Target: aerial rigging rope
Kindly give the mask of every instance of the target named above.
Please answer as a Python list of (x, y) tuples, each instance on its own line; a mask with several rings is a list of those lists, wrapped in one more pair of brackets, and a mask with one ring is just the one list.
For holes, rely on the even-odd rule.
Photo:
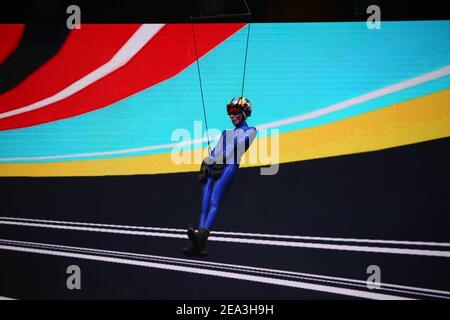
[(195, 24), (191, 23), (193, 36), (194, 44), (194, 49), (196, 58), (196, 62), (199, 80), (200, 89), (201, 93), (202, 104), (206, 130), (207, 139), (208, 145), (208, 150), (210, 156), (211, 154), (211, 150), (210, 141), (208, 133), (208, 129), (206, 111), (204, 99), (202, 84), (201, 77), (200, 68), (197, 51), (195, 34), (194, 25)]
[(244, 0), (244, 2), (249, 13), (247, 32), (247, 38), (246, 45), (244, 62), (243, 73), (242, 86), (241, 97), (245, 96), (244, 95), (244, 89), (246, 70), (247, 57), (249, 41), (250, 27), (251, 26), (250, 22), (251, 14), (248, 6), (246, 0)]
[[(198, 56), (196, 41), (194, 26), (193, 22), (193, 17), (191, 17), (191, 26), (193, 37), (195, 55), (199, 81), (204, 119), (205, 121), (206, 132), (208, 145), (208, 151), (210, 156), (212, 151), (211, 149), (210, 142), (208, 132), (207, 117), (204, 96), (203, 91), (203, 87), (201, 77), (200, 66)], [(248, 16), (247, 38), (246, 43), (244, 62), (243, 71), (242, 85), (241, 96), (245, 95), (244, 94), (245, 77), (246, 73), (247, 55), (248, 51), (250, 28), (250, 23), (251, 13), (246, 1), (247, 0), (243, 0), (248, 11), (244, 15)], [(239, 15), (223, 15), (219, 16), (214, 16), (214, 18), (220, 18), (237, 16)]]

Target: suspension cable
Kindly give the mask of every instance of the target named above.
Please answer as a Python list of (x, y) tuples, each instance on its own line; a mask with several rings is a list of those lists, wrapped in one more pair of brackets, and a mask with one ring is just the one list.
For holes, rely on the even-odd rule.
[[(210, 156), (212, 151), (211, 149), (209, 136), (208, 132), (208, 128), (206, 110), (203, 91), (203, 87), (201, 77), (200, 66), (198, 56), (196, 41), (194, 26), (193, 21), (193, 17), (190, 18), (191, 26), (194, 43), (194, 48), (196, 60), (197, 69), (198, 73), (199, 83), (201, 95), (203, 112), (205, 123), (209, 154)], [(246, 15), (248, 16), (248, 21), (247, 36), (245, 53), (244, 62), (241, 97), (244, 93), (245, 80), (248, 48), (249, 43), (250, 25), (251, 13), (246, 1), (247, 0), (243, 0), (246, 7), (247, 11)]]
[(247, 10), (248, 16), (247, 38), (246, 45), (244, 62), (243, 73), (242, 85), (241, 96), (242, 98), (244, 95), (245, 78), (246, 72), (247, 57), (249, 41), (250, 29), (251, 24), (250, 22), (251, 16), (251, 12), (246, 1), (247, 0), (243, 0)]
[(247, 57), (249, 41), (250, 27), (250, 20), (248, 23), (247, 34), (247, 38), (245, 54), (244, 62), (243, 73), (242, 86), (241, 97), (245, 96), (244, 95), (244, 91), (245, 79), (246, 71)]
[(194, 25), (192, 22), (192, 18), (191, 20), (191, 24), (193, 37), (194, 43), (194, 48), (196, 60), (197, 69), (198, 73), (200, 89), (202, 102), (203, 112), (205, 123), (208, 146), (208, 151), (210, 156), (212, 151), (211, 149), (209, 136), (208, 132), (208, 128), (206, 112), (205, 104), (204, 99), (202, 82), (201, 77), (200, 68), (197, 50), (195, 34)]

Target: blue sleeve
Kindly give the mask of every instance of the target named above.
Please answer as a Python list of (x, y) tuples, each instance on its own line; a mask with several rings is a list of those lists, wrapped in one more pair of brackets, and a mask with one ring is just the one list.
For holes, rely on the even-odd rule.
[(215, 147), (211, 153), (211, 157), (213, 157), (215, 161), (222, 156), (223, 156), (223, 147), (225, 131), (223, 131)]

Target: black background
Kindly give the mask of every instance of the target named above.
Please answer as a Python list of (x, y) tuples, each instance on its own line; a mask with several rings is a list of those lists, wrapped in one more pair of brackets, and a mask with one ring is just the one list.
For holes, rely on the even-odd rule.
[[(188, 22), (191, 17), (214, 15), (220, 14), (227, 15), (246, 12), (247, 10), (243, 0), (171, 0), (159, 1), (137, 0), (16, 0), (14, 1), (2, 2), (2, 8), (0, 12), (0, 21), (12, 23), (63, 23), (67, 20), (66, 8), (72, 4), (80, 5), (82, 15), (82, 23), (117, 23)], [(402, 20), (428, 20), (449, 19), (450, 14), (447, 8), (447, 2), (440, 0), (416, 1), (398, 0), (257, 0), (246, 0), (252, 14), (252, 22), (296, 22), (323, 21), (363, 21), (367, 19), (368, 15), (365, 11), (368, 6), (374, 4), (381, 7), (381, 21)], [(223, 19), (227, 21), (247, 21), (245, 17), (239, 18)]]

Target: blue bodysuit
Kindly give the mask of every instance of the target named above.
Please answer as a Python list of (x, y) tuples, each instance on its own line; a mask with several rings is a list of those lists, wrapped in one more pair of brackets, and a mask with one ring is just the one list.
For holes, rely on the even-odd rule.
[[(214, 163), (224, 163), (223, 168), (219, 179), (215, 180), (209, 175), (203, 188), (202, 205), (202, 209), (200, 219), (199, 228), (211, 229), (217, 216), (221, 199), (231, 184), (238, 170), (241, 158), (250, 146), (256, 135), (256, 127), (249, 127), (244, 120), (240, 125), (233, 130), (227, 130), (223, 131), (219, 140), (211, 155), (214, 159)], [(209, 167), (214, 167), (214, 164)]]

